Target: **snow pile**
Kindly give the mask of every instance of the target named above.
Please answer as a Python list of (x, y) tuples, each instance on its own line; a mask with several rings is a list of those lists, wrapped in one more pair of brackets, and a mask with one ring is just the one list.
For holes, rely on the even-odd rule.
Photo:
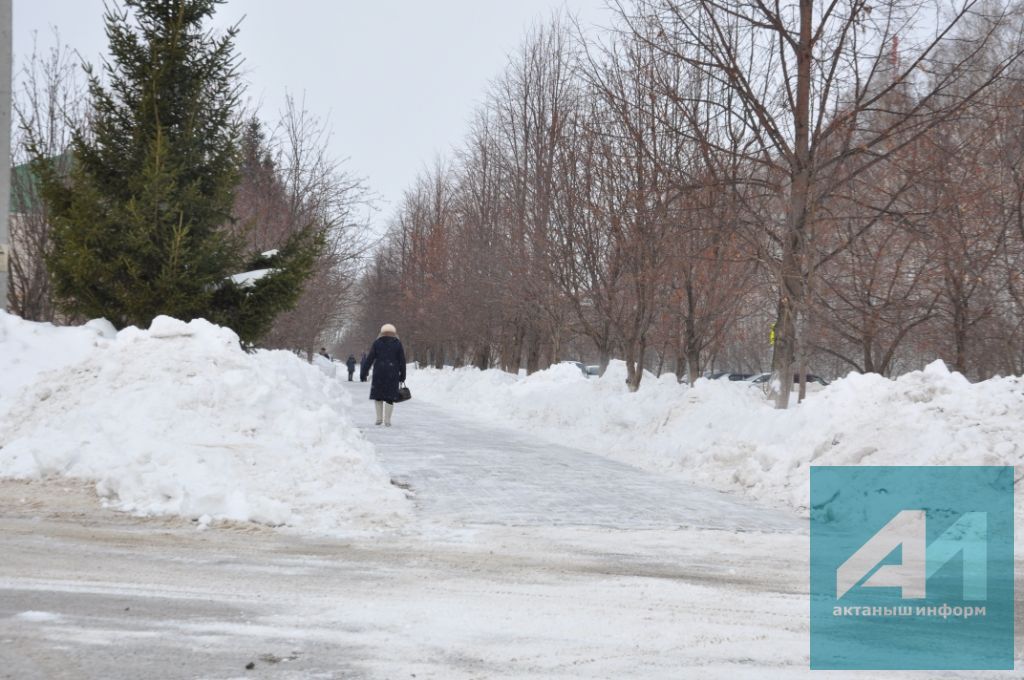
[(57, 327), (51, 324), (26, 321), (19, 317), (0, 310), (0, 386), (0, 413), (6, 411), (12, 399), (27, 385), (31, 384), (40, 372), (59, 368), (82, 360), (98, 348), (105, 347), (108, 340), (117, 336), (114, 327), (107, 320), (94, 320), (81, 327)]
[[(371, 445), (363, 439), (349, 418), (350, 399), (338, 382), (286, 351), (243, 352), (233, 332), (198, 319), (187, 324), (164, 316), (154, 320), (149, 330), (125, 329), (108, 341), (93, 328), (55, 328), (8, 318), (3, 318), (5, 333), (0, 349), (3, 365), (20, 366), (24, 390), (0, 406), (0, 476), (31, 478), (54, 475), (97, 480), (97, 492), (117, 508), (144, 514), (173, 514), (208, 522), (211, 518), (290, 525), (324, 531), (361, 524), (394, 521), (406, 513), (406, 501), (376, 461)], [(77, 362), (44, 373), (49, 355), (78, 358)]]
[(316, 367), (328, 377), (334, 379), (337, 375), (337, 368), (334, 362), (323, 356), (315, 353), (312, 358), (312, 364)]
[[(531, 431), (561, 443), (600, 452), (644, 467), (668, 468), (671, 464), (649, 445), (663, 423), (686, 403), (691, 392), (671, 375), (664, 375), (659, 379), (647, 373), (639, 393), (629, 393), (626, 387), (626, 371), (624, 362), (613, 361), (602, 377), (587, 379), (574, 364), (558, 364), (529, 376), (516, 376), (496, 369), (481, 371), (475, 368), (443, 369), (421, 368), (410, 374), (410, 384), (416, 396), (442, 404), (464, 407), (475, 415), (517, 426), (524, 425)], [(757, 389), (747, 391), (725, 390), (720, 395), (734, 399), (748, 397), (747, 405), (753, 407), (764, 398)], [(720, 408), (729, 404), (702, 402), (700, 407)]]
[(674, 376), (646, 376), (638, 393), (629, 393), (625, 385), (625, 367), (614, 361), (603, 377), (589, 380), (571, 366), (560, 366), (525, 377), (474, 369), (418, 369), (409, 381), (417, 397), (464, 408), (489, 419), (526, 428), (557, 443), (580, 447), (643, 467), (677, 472), (691, 481), (725, 490), (737, 490), (763, 501), (786, 504), (806, 512), (809, 495), (809, 465), (1017, 465), (1024, 462), (1024, 384), (1020, 378), (997, 378), (973, 384), (940, 362), (893, 380), (876, 375), (852, 374), (809, 396), (804, 402), (785, 411), (775, 410), (758, 387), (738, 382), (698, 380), (692, 388), (677, 384)]

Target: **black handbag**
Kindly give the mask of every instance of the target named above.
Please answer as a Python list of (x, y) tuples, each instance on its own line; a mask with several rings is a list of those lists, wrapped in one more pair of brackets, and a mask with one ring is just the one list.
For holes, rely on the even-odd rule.
[(410, 400), (412, 399), (411, 390), (403, 383), (399, 385), (398, 394), (398, 398), (396, 399), (396, 403), (399, 403)]

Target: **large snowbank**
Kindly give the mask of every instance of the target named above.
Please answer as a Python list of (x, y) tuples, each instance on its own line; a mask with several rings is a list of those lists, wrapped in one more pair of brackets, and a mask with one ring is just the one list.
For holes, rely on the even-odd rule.
[[(28, 322), (0, 312), (0, 364), (6, 388), (0, 402), (0, 476), (31, 478), (56, 475), (97, 480), (97, 492), (118, 508), (139, 513), (284, 524), (325, 531), (398, 520), (406, 511), (406, 501), (377, 462), (372, 447), (351, 423), (349, 397), (337, 381), (290, 353), (277, 351), (243, 352), (234, 333), (199, 319), (188, 323), (158, 316), (148, 330), (129, 328), (115, 334), (109, 324), (97, 322), (80, 328), (61, 328)], [(8, 375), (18, 391), (8, 390)]]
[(774, 409), (759, 388), (740, 382), (698, 380), (692, 388), (677, 384), (674, 376), (646, 377), (637, 394), (626, 391), (624, 364), (615, 361), (603, 377), (588, 380), (575, 367), (562, 365), (522, 378), (495, 370), (459, 369), (419, 369), (409, 377), (416, 397), (458, 407), (482, 417), (525, 428), (563, 444), (574, 445), (643, 467), (676, 472), (693, 481), (725, 490), (737, 490), (760, 500), (808, 510), (809, 465), (1019, 465), (1024, 459), (1024, 384), (1020, 378), (997, 378), (973, 384), (938, 362), (893, 380), (876, 375), (850, 374), (785, 412)]
[(12, 399), (27, 385), (34, 381), (40, 372), (59, 368), (82, 360), (98, 348), (106, 346), (106, 340), (116, 336), (116, 331), (110, 323), (104, 320), (92, 321), (81, 327), (56, 327), (48, 323), (29, 322), (0, 310), (0, 413), (6, 411)]

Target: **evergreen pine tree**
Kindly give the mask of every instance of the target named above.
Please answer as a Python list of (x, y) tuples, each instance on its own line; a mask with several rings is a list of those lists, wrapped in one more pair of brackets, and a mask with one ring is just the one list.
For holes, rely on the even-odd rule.
[(233, 49), (237, 26), (218, 36), (204, 27), (223, 0), (125, 0), (123, 10), (110, 6), (104, 16), (111, 57), (103, 63), (104, 79), (87, 67), (92, 112), (89, 129), (77, 130), (72, 141), (73, 167), (69, 178), (61, 178), (44, 158), (37, 156), (34, 164), (53, 217), (53, 248), (48, 264), (56, 294), (66, 312), (85, 317), (106, 317), (117, 326), (146, 326), (159, 313), (183, 319), (202, 317), (233, 327), (248, 344), (256, 341), (262, 329), (302, 291), (305, 251), (318, 245), (316, 234), (307, 234), (275, 258), (272, 274), (244, 289), (226, 279), (246, 266), (240, 241), (224, 226), (229, 223), (238, 174), (240, 133), (238, 59)]
[(210, 317), (230, 326), (247, 345), (264, 336), (271, 328), (277, 314), (293, 307), (302, 291), (303, 285), (313, 272), (316, 260), (324, 246), (324, 235), (309, 226), (291, 235), (281, 249), (258, 255), (248, 262), (247, 271), (269, 270), (268, 274), (251, 283), (235, 283), (230, 281), (218, 287), (212, 301), (212, 312)]

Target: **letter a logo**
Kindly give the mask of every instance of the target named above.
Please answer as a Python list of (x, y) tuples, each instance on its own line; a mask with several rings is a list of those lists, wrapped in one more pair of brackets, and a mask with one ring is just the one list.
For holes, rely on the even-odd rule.
[(926, 514), (925, 510), (902, 510), (838, 568), (836, 575), (836, 598), (841, 598), (880, 562), (898, 547), (902, 547), (902, 562), (898, 565), (882, 565), (862, 585), (870, 587), (900, 587), (902, 599), (925, 599), (927, 577), (926, 558), (927, 549)]
[(810, 604), (810, 668), (836, 670), (1011, 670), (1015, 668), (1014, 545), (1014, 481), (1020, 475), (1010, 466), (810, 466)]

